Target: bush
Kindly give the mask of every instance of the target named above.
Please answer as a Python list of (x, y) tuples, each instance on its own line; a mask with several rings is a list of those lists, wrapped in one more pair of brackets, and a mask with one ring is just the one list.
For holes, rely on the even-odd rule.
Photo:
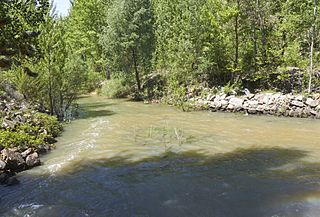
[(34, 127), (38, 126), (46, 131), (48, 135), (53, 136), (51, 137), (56, 137), (60, 135), (62, 131), (62, 126), (59, 122), (56, 117), (52, 116), (42, 113), (35, 113), (32, 120), (33, 124)]
[(57, 118), (49, 115), (29, 110), (22, 113), (17, 112), (24, 118), (24, 121), (17, 121), (14, 110), (7, 113), (4, 118), (0, 118), (0, 123), (4, 123), (4, 121), (9, 121), (15, 124), (10, 127), (4, 127), (5, 125), (0, 126), (0, 143), (2, 147), (7, 148), (17, 148), (20, 150), (24, 150), (30, 147), (37, 149), (44, 145), (51, 144), (55, 142), (54, 138), (60, 135), (62, 131), (62, 125), (58, 122)]
[(29, 133), (22, 131), (15, 132), (9, 131), (0, 131), (0, 141), (1, 145), (5, 148), (18, 148), (19, 150), (23, 150), (28, 148), (31, 147), (36, 148), (42, 145), (47, 144), (45, 141), (45, 137), (43, 135), (37, 136), (30, 135)]
[(106, 81), (102, 86), (99, 92), (100, 95), (105, 96), (109, 98), (121, 98), (125, 97), (129, 95), (132, 89), (124, 76), (118, 75), (120, 76), (118, 76)]

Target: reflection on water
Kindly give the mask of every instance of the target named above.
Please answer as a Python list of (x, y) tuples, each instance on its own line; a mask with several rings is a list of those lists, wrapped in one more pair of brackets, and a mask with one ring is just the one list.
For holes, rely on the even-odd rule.
[(320, 123), (312, 120), (289, 119), (269, 117), (246, 117), (241, 115), (203, 112), (183, 113), (168, 107), (91, 97), (80, 100), (83, 107), (82, 118), (68, 125), (64, 134), (59, 140), (57, 150), (42, 158), (46, 165), (20, 174), (21, 184), (10, 188), (1, 187), (0, 212), (4, 216), (169, 216), (256, 217), (273, 217), (282, 216), (295, 217), (320, 216), (320, 186), (319, 137)]

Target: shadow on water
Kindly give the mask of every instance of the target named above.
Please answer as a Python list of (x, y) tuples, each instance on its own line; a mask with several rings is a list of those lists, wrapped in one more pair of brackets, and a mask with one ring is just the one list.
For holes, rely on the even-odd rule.
[(79, 119), (85, 119), (101, 117), (110, 116), (116, 114), (114, 111), (107, 109), (104, 108), (109, 107), (115, 105), (114, 103), (102, 102), (94, 102), (92, 103), (87, 103), (82, 105), (79, 111), (78, 118)]
[(233, 152), (205, 158), (202, 154), (191, 152), (180, 154), (169, 153), (163, 156), (132, 163), (128, 162), (126, 158), (118, 158), (81, 162), (74, 171), (68, 174), (46, 177), (23, 177), (22, 184), (13, 188), (5, 188), (1, 189), (0, 213), (6, 212), (3, 216), (22, 216), (28, 214), (28, 216), (78, 216), (127, 216), (178, 217), (182, 216), (209, 217), (285, 217), (313, 217), (320, 216), (319, 200), (315, 196), (317, 191), (319, 199), (320, 164), (306, 163), (300, 160), (308, 154), (303, 151), (278, 148), (270, 149), (240, 149)]

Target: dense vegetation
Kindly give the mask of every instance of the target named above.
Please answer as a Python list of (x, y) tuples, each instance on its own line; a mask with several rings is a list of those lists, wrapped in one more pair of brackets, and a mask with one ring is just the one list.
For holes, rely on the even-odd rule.
[[(141, 85), (151, 77), (161, 76), (161, 81), (167, 81), (164, 92), (179, 95), (184, 95), (186, 86), (192, 85), (210, 87), (218, 86), (235, 87), (245, 87), (251, 89), (272, 89), (277, 88), (282, 91), (316, 91), (318, 84), (314, 78), (319, 75), (319, 64), (320, 56), (319, 33), (320, 21), (315, 10), (319, 7), (319, 1), (309, 0), (298, 1), (242, 0), (212, 0), (208, 1), (200, 0), (173, 1), (163, 0), (150, 1), (146, 0), (116, 0), (102, 8), (104, 14), (102, 31), (99, 35), (99, 41), (103, 55), (106, 60), (106, 67), (117, 79), (122, 78), (124, 85), (126, 80), (129, 86), (134, 81), (136, 85), (136, 90), (144, 89), (143, 96), (150, 96), (150, 92), (162, 93), (163, 84), (148, 86)], [(81, 1), (74, 2), (80, 5)]]
[(65, 117), (65, 113), (79, 94), (92, 91), (102, 86), (101, 92), (111, 97), (120, 97), (130, 95), (136, 98), (158, 98), (168, 95), (183, 97), (190, 86), (201, 87), (247, 88), (253, 90), (276, 89), (280, 91), (294, 91), (305, 92), (318, 91), (320, 71), (320, 20), (317, 12), (320, 2), (315, 0), (276, 1), (266, 0), (187, 0), (183, 1), (171, 0), (115, 0), (111, 1), (95, 0), (73, 0), (69, 16), (62, 18), (55, 16), (47, 0), (30, 1), (24, 0), (13, 1), (1, 1), (0, 21), (0, 37), (1, 41), (0, 60), (2, 88), (8, 95), (13, 86), (30, 102), (40, 104), (42, 110), (57, 116), (61, 120)]

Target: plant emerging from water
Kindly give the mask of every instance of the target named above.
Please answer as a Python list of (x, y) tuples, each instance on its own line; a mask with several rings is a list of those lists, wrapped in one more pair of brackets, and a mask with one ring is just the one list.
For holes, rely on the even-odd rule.
[(185, 144), (189, 144), (193, 142), (195, 137), (191, 136), (187, 136), (185, 132), (181, 129), (176, 127), (169, 127), (169, 126), (166, 120), (163, 126), (155, 126), (151, 125), (148, 129), (144, 129), (138, 130), (134, 127), (133, 134), (134, 142), (139, 143), (145, 145), (163, 145), (165, 150), (165, 152), (170, 152), (175, 147), (180, 147)]

